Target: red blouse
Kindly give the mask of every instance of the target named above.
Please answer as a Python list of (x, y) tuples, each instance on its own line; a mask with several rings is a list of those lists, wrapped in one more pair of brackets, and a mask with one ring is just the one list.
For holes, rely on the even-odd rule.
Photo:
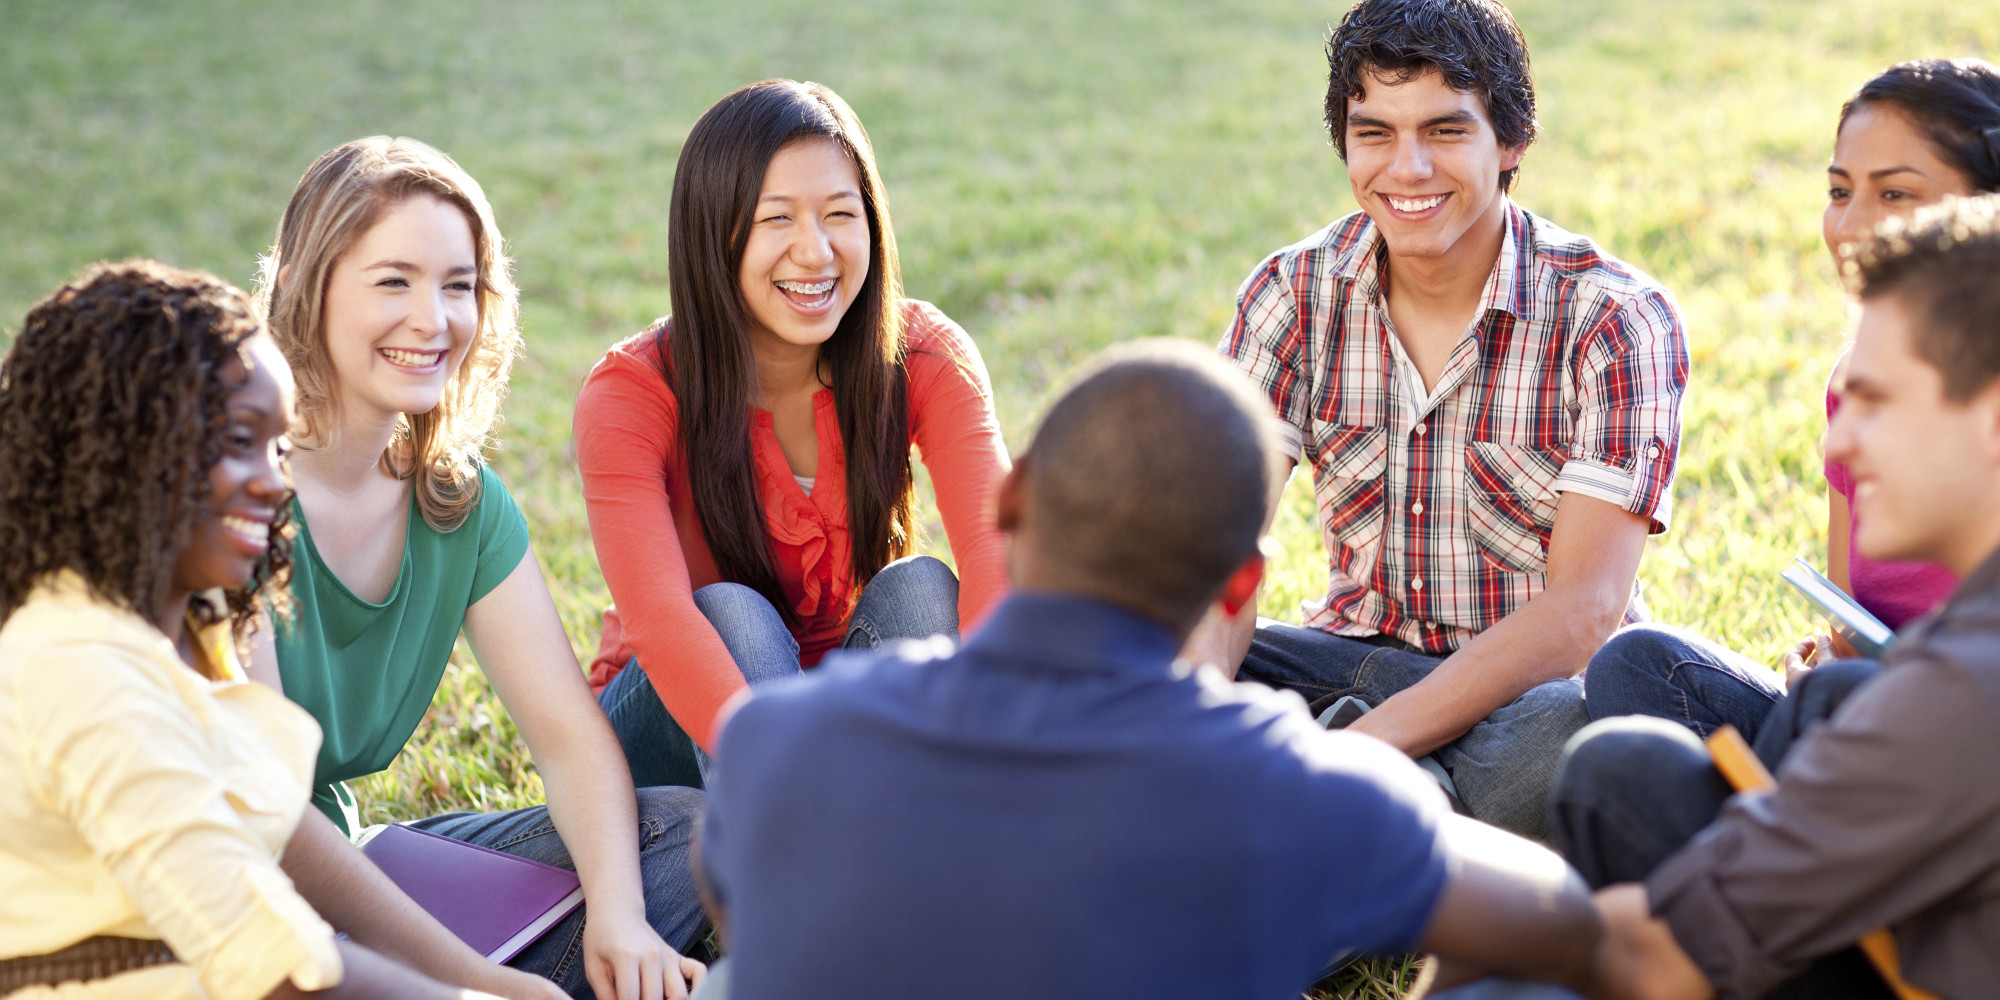
[[(573, 428), (594, 547), (615, 605), (605, 613), (605, 637), (589, 670), (592, 687), (600, 691), (635, 654), (674, 719), (705, 749), (711, 746), (713, 720), (723, 704), (746, 684), (721, 639), (693, 602), (693, 591), (722, 580), (687, 496), (685, 460), (677, 451), (677, 402), (656, 363), (662, 323), (612, 347), (589, 374), (578, 400)], [(967, 631), (1002, 595), (1006, 587), (1004, 541), (994, 522), (994, 501), (1009, 464), (983, 363), (969, 335), (928, 302), (903, 300), (910, 437), (930, 474), (960, 580), (959, 621)], [(752, 445), (759, 490), (783, 592), (801, 622), (795, 632), (802, 664), (811, 665), (842, 641), (859, 592), (851, 578), (843, 447), (832, 391), (822, 388), (813, 399), (819, 454), (815, 488), (809, 497), (794, 478), (773, 430), (770, 412), (753, 410)]]

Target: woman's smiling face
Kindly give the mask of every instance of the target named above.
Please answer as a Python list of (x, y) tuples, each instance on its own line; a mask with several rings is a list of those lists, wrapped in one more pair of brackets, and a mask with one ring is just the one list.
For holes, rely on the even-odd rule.
[(747, 309), (751, 341), (815, 347), (830, 338), (867, 277), (871, 262), (872, 238), (857, 167), (841, 146), (828, 139), (809, 139), (785, 145), (772, 158), (766, 172), (737, 279)]
[(1919, 208), (1941, 201), (1948, 196), (1972, 194), (1970, 179), (1938, 157), (1930, 139), (1896, 106), (1882, 102), (1867, 102), (1856, 106), (1840, 129), (1828, 171), (1828, 202), (1823, 217), (1823, 239), (1837, 261), (1843, 246), (1865, 240), (1879, 223), (1890, 218), (1907, 218)]
[(295, 415), (295, 390), (291, 371), (275, 343), (261, 333), (247, 341), (242, 352), (249, 363), (231, 362), (221, 377), (237, 382), (224, 409), (220, 456), (208, 472), (209, 491), (204, 512), (186, 546), (179, 552), (173, 575), (173, 588), (184, 593), (217, 588), (236, 589), (245, 586), (270, 547), (270, 528), (290, 493), (286, 471), (287, 431)]
[(341, 408), (372, 421), (392, 420), (399, 414), (428, 412), (435, 407), (474, 340), (479, 322), (477, 257), (471, 226), (458, 206), (420, 193), (389, 207), (337, 262), (329, 274), (324, 306), (326, 347), (334, 371)]

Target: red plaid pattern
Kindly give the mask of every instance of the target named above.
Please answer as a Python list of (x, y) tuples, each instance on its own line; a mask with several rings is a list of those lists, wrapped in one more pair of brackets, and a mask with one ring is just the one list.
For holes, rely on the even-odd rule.
[(1267, 392), (1290, 431), (1292, 451), (1309, 457), (1329, 564), (1328, 594), (1304, 605), (1307, 624), (1345, 635), (1389, 634), (1436, 654), (1447, 653), (1536, 596), (1545, 586), (1546, 555), (1559, 492), (1579, 492), (1651, 518), (1653, 534), (1667, 530), (1688, 361), (1682, 318), (1670, 294), (1649, 277), (1606, 255), (1594, 244), (1510, 204), (1501, 253), (1483, 295), (1481, 316), (1449, 358), (1427, 411), (1395, 372), (1380, 278), (1381, 248), (1377, 228), (1360, 212), (1268, 257), (1239, 290), (1237, 314), (1220, 348)]

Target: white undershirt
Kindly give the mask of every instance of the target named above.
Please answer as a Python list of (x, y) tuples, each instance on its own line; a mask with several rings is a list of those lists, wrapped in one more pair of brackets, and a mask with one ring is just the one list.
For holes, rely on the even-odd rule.
[(815, 481), (815, 477), (804, 476), (796, 474), (792, 476), (806, 494), (809, 498), (814, 488)]

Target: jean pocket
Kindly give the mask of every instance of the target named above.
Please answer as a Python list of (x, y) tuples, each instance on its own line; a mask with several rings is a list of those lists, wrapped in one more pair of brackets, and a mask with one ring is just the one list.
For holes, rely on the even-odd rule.
[(1554, 485), (1568, 456), (1561, 448), (1473, 441), (1464, 448), (1464, 483), (1468, 507), (1468, 528), (1480, 557), (1491, 568), (1510, 573), (1537, 574), (1545, 572), (1548, 545), (1558, 500)]
[(1367, 579), (1379, 553), (1386, 519), (1386, 473), (1388, 442), (1386, 428), (1323, 424), (1317, 436), (1314, 461), (1315, 493), (1328, 543), (1346, 551), (1337, 551), (1341, 569), (1355, 579)]

